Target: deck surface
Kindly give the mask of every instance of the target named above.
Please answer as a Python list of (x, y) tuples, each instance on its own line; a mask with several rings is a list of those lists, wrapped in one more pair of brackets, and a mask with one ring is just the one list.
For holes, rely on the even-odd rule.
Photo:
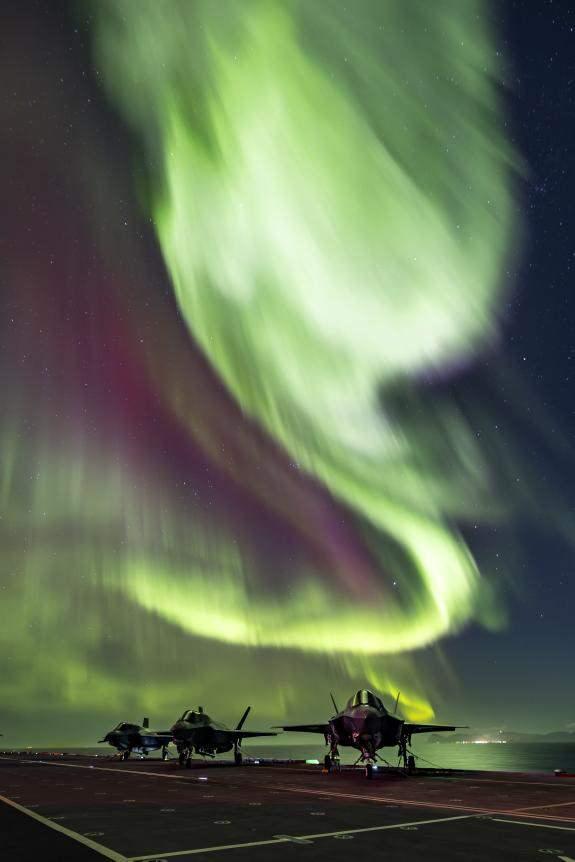
[(370, 854), (372, 859), (398, 860), (489, 860), (541, 860), (544, 855), (575, 862), (575, 779), (544, 774), (432, 771), (408, 777), (382, 770), (369, 782), (358, 769), (327, 775), (318, 767), (295, 764), (258, 764), (237, 768), (229, 764), (195, 761), (191, 770), (180, 769), (175, 761), (133, 760), (124, 763), (105, 758), (14, 755), (0, 758), (0, 838), (3, 859), (84, 862), (102, 860), (207, 860), (227, 862), (291, 862), (309, 862)]

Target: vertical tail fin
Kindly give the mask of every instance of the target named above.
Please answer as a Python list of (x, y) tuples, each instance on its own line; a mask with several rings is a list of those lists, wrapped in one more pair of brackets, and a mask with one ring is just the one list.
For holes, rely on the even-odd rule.
[(143, 720), (143, 728), (148, 729), (149, 729), (149, 719), (148, 717), (144, 717)]
[(398, 691), (397, 696), (395, 702), (394, 711), (394, 715), (397, 714), (397, 710), (400, 696), (400, 691)]
[(251, 706), (248, 706), (245, 711), (236, 727), (236, 730), (241, 730), (242, 727), (251, 709)]

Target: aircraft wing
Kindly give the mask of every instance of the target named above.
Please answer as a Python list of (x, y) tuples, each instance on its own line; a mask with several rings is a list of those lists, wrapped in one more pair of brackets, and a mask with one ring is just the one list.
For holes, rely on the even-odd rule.
[(272, 731), (263, 732), (253, 731), (241, 731), (234, 731), (232, 732), (235, 737), (241, 739), (254, 737), (273, 736), (278, 735)]
[(433, 732), (453, 731), (457, 729), (464, 729), (468, 726), (453, 726), (441, 725), (419, 724), (404, 723), (403, 728), (409, 734)]
[(268, 736), (276, 736), (277, 733), (270, 731), (266, 732), (260, 731), (228, 730), (218, 729), (218, 734), (222, 734), (229, 736), (230, 740), (240, 740), (250, 738)]
[(279, 726), (282, 730), (302, 732), (327, 734), (330, 730), (330, 725), (326, 723), (324, 724), (294, 725), (284, 726)]

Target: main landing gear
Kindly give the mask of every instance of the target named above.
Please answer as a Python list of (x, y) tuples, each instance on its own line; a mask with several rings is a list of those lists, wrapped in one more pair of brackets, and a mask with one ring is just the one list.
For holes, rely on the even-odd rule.
[(325, 755), (324, 760), (324, 772), (330, 773), (331, 772), (339, 772), (341, 767), (340, 766), (340, 760), (339, 755), (334, 755), (330, 753)]
[(169, 759), (169, 756), (166, 745), (162, 747), (161, 757), (162, 761), (165, 761)]
[(332, 741), (331, 744), (329, 753), (324, 756), (324, 771), (328, 773), (335, 771), (336, 772), (340, 772), (340, 757), (338, 748), (336, 743)]
[(398, 756), (403, 760), (403, 767), (408, 774), (413, 774), (416, 770), (415, 758), (413, 754), (408, 753), (408, 746), (411, 742), (410, 737), (401, 737), (398, 749)]
[(236, 766), (241, 766), (243, 762), (243, 757), (238, 742), (234, 746), (234, 761)]

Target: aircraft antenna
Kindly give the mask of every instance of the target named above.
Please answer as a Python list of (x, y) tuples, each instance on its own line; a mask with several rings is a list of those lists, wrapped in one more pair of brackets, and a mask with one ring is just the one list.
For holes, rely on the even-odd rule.
[(340, 712), (336, 703), (334, 696), (332, 692), (330, 692), (330, 695), (333, 706), (337, 714), (338, 713)]

